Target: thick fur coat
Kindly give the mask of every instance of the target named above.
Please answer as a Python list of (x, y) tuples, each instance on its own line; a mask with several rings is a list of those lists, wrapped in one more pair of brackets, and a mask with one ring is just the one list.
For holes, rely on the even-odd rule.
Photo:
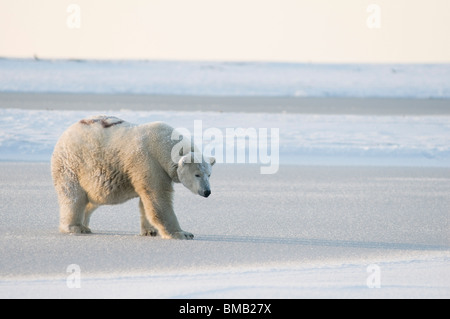
[(119, 204), (136, 197), (140, 197), (141, 235), (155, 236), (158, 234), (164, 238), (192, 239), (193, 235), (181, 229), (173, 209), (173, 182), (182, 183), (194, 193), (207, 197), (211, 194), (209, 179), (211, 167), (216, 161), (212, 158), (193, 161), (195, 150), (191, 146), (190, 141), (182, 140), (184, 145), (174, 159), (173, 150), (181, 142), (171, 137), (179, 135), (173, 128), (166, 124), (158, 122), (141, 125), (134, 125), (114, 117), (97, 116), (81, 120), (74, 124), (63, 133), (56, 146), (52, 158), (52, 175), (60, 206), (60, 231), (66, 233), (90, 233), (89, 220), (94, 210), (101, 205), (110, 205)]

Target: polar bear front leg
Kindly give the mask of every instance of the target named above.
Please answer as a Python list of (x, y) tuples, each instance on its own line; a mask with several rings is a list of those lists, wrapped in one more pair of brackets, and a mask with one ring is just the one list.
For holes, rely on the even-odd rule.
[(141, 197), (142, 204), (145, 212), (145, 216), (149, 224), (153, 225), (162, 238), (169, 239), (193, 239), (194, 235), (181, 229), (176, 216), (173, 210), (172, 203), (172, 192), (161, 192), (157, 194), (147, 194)]
[(154, 237), (158, 235), (158, 233), (157, 229), (150, 224), (147, 218), (142, 200), (139, 201), (140, 216), (141, 226), (141, 230), (140, 235), (143, 236), (150, 236)]

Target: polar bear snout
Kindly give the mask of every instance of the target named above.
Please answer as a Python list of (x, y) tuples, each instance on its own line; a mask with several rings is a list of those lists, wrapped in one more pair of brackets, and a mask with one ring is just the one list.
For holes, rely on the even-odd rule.
[(211, 190), (207, 189), (209, 190), (199, 191), (199, 195), (204, 197), (207, 198), (211, 195)]

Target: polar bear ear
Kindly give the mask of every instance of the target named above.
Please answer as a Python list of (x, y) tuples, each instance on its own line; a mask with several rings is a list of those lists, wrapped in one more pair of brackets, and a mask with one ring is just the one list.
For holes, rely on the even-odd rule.
[(188, 156), (182, 156), (180, 159), (178, 165), (179, 163), (179, 166), (183, 167), (187, 162), (188, 164), (189, 158), (188, 160)]
[(210, 157), (209, 160), (210, 165), (212, 166), (216, 163), (216, 159), (214, 157)]

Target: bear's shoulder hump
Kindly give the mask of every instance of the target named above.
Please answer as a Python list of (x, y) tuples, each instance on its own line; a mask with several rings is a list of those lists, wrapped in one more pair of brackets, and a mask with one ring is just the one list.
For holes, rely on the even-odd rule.
[(100, 116), (95, 116), (83, 119), (79, 121), (80, 124), (89, 126), (92, 125), (100, 125), (104, 128), (109, 128), (116, 125), (119, 125), (125, 122), (125, 121), (113, 116), (99, 115)]

